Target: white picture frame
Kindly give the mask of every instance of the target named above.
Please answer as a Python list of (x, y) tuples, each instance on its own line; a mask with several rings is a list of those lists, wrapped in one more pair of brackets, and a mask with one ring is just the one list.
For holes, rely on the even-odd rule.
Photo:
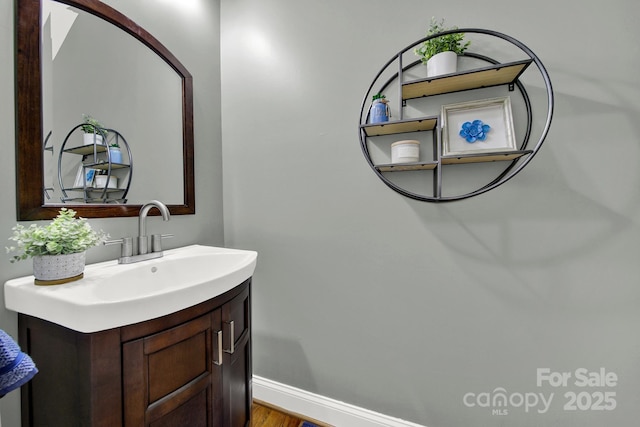
[(85, 178), (86, 180), (86, 187), (92, 187), (94, 178), (96, 174), (97, 170), (95, 169), (85, 168), (81, 165), (79, 165), (74, 184), (74, 188), (78, 188), (82, 189), (85, 185)]
[[(517, 151), (510, 98), (507, 96), (445, 105), (441, 106), (442, 152), (442, 157), (451, 157), (489, 153)], [(477, 140), (471, 144), (460, 133), (464, 123), (473, 121), (480, 120), (483, 124), (490, 125), (490, 130), (486, 132), (484, 140)]]

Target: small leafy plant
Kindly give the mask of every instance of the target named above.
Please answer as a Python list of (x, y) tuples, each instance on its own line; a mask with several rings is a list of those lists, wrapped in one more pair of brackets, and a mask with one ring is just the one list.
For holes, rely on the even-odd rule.
[(89, 115), (83, 114), (84, 123), (82, 125), (82, 132), (91, 134), (95, 133), (107, 135), (107, 132), (101, 122)]
[[(445, 35), (429, 39), (424, 42), (418, 47), (414, 49), (414, 53), (421, 58), (421, 61), (426, 64), (427, 61), (436, 54), (448, 51), (452, 51), (459, 55), (463, 53), (467, 49), (471, 42), (469, 41), (463, 44), (465, 33), (452, 33)], [(435, 17), (432, 17), (427, 36), (431, 36), (445, 31), (458, 29), (458, 27), (444, 28), (444, 19), (437, 21)]]
[(11, 263), (32, 257), (46, 255), (57, 255), (79, 253), (104, 242), (109, 236), (102, 231), (94, 231), (85, 218), (75, 218), (76, 213), (73, 209), (62, 208), (52, 222), (45, 226), (35, 224), (25, 227), (19, 224), (12, 228), (14, 234), (8, 239), (16, 242), (17, 246), (7, 247), (7, 253), (17, 251), (21, 252), (11, 258)]

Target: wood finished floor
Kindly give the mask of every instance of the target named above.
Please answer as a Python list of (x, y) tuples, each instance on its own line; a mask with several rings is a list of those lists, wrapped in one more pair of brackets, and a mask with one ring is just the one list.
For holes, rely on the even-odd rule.
[(251, 427), (299, 427), (304, 421), (304, 420), (279, 411), (275, 409), (254, 402), (252, 406), (252, 410)]

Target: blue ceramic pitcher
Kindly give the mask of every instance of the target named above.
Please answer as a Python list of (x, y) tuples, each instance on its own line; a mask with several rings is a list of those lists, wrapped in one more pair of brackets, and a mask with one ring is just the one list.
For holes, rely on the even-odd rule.
[(390, 109), (387, 104), (387, 100), (383, 98), (374, 99), (370, 108), (369, 121), (370, 124), (385, 122), (389, 121), (390, 115)]

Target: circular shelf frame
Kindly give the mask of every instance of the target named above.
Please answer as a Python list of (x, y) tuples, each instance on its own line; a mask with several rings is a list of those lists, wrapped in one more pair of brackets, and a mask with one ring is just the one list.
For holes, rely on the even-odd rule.
[[(476, 28), (462, 28), (442, 32), (435, 35), (425, 37), (409, 45), (392, 57), (380, 70), (374, 79), (363, 99), (360, 112), (359, 135), (361, 148), (369, 165), (376, 174), (388, 187), (405, 196), (419, 201), (440, 203), (461, 200), (476, 196), (496, 188), (508, 181), (520, 172), (534, 157), (540, 149), (548, 134), (552, 121), (554, 106), (554, 93), (549, 75), (543, 64), (533, 51), (521, 42), (514, 38), (505, 34), (491, 30)], [(538, 141), (529, 149), (532, 127), (532, 106), (526, 89), (518, 77), (509, 86), (517, 87), (522, 96), (525, 105), (527, 120), (525, 134), (522, 141), (519, 145), (519, 150), (525, 151), (523, 155), (508, 162), (507, 166), (492, 180), (486, 184), (472, 191), (458, 195), (446, 196), (441, 196), (442, 177), (441, 134), (442, 128), (439, 116), (437, 127), (433, 129), (437, 156), (434, 167), (434, 196), (429, 196), (416, 193), (401, 187), (386, 177), (373, 161), (369, 149), (366, 130), (369, 114), (368, 103), (374, 93), (382, 93), (392, 83), (397, 80), (401, 92), (404, 72), (418, 65), (422, 61), (418, 60), (403, 67), (403, 55), (421, 43), (440, 36), (454, 33), (470, 33), (481, 34), (501, 39), (519, 48), (531, 61), (537, 68), (544, 82), (547, 100), (547, 111), (545, 124), (541, 129)], [(376, 92), (372, 90), (383, 74), (394, 62), (398, 62), (398, 70)], [(463, 56), (477, 59), (498, 66), (499, 62), (489, 57), (466, 51)], [(400, 108), (401, 112), (405, 101), (401, 100), (402, 104)]]
[[(126, 203), (128, 193), (130, 189), (133, 172), (133, 159), (130, 147), (123, 135), (114, 129), (102, 128), (94, 128), (94, 144), (67, 148), (71, 136), (86, 124), (82, 123), (73, 127), (69, 132), (62, 143), (58, 157), (58, 181), (62, 195), (61, 199), (62, 203), (74, 201), (81, 201), (85, 203)], [(64, 154), (70, 154), (81, 155), (83, 160), (79, 163), (84, 169), (84, 158), (91, 156), (94, 161), (86, 168), (96, 168), (106, 171), (107, 179), (103, 188), (88, 187), (85, 179), (81, 187), (65, 186), (62, 170), (62, 159)], [(107, 135), (114, 135), (114, 142), (126, 148), (128, 164), (117, 164), (112, 162)], [(115, 169), (124, 169), (128, 169), (126, 184), (121, 188), (115, 188), (107, 187)], [(83, 197), (70, 197), (67, 193), (68, 191), (83, 192)], [(97, 162), (98, 153), (105, 153), (106, 161)], [(95, 139), (96, 135), (101, 135), (105, 144), (97, 144)], [(99, 193), (100, 197), (87, 197), (88, 192)], [(116, 198), (111, 198), (109, 193), (117, 193), (121, 195)]]

